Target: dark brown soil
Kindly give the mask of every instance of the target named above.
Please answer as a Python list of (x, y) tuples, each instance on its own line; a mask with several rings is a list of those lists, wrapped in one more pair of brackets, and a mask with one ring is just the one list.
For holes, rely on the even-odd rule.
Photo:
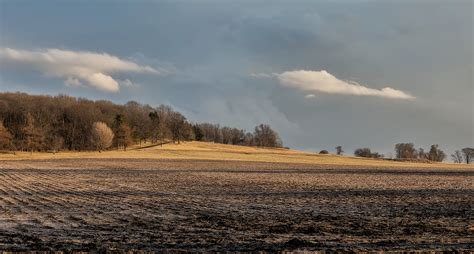
[(120, 250), (162, 251), (166, 250), (203, 251), (252, 251), (311, 250), (356, 251), (389, 250), (393, 251), (426, 250), (474, 250), (474, 170), (413, 169), (357, 169), (340, 167), (330, 169), (324, 166), (239, 162), (131, 160), (68, 160), (48, 161), (0, 161), (0, 250), (8, 251), (41, 250), (77, 251)]

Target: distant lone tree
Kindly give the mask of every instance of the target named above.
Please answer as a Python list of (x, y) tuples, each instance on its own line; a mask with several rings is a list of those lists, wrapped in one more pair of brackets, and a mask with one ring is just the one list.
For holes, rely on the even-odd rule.
[(4, 127), (3, 123), (4, 122), (0, 120), (0, 150), (11, 150), (13, 146), (12, 143), (13, 138), (12, 134), (8, 131), (8, 129)]
[(462, 151), (464, 160), (466, 164), (469, 164), (474, 161), (474, 148), (463, 148)]
[(330, 153), (326, 150), (322, 150), (318, 153), (321, 154), (328, 154)]
[(437, 144), (431, 146), (430, 150), (426, 156), (427, 159), (431, 161), (441, 162), (446, 158), (446, 154), (440, 149), (439, 149)]
[(381, 158), (384, 156), (376, 152), (372, 152), (370, 148), (359, 148), (354, 151), (354, 155), (358, 157), (373, 158)]
[(342, 146), (337, 146), (336, 149), (336, 154), (338, 155), (342, 155), (344, 152), (342, 148)]
[(94, 122), (92, 128), (92, 140), (95, 147), (99, 152), (112, 146), (114, 135), (113, 131), (108, 127), (106, 123), (102, 122)]
[(457, 150), (452, 154), (451, 153), (451, 157), (455, 164), (456, 163), (463, 163), (463, 155), (461, 151)]

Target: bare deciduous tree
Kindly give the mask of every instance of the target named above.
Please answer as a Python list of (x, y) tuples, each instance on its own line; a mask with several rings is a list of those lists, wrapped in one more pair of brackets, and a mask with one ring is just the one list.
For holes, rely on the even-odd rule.
[(446, 154), (440, 149), (439, 149), (437, 144), (431, 146), (430, 150), (426, 156), (427, 159), (431, 161), (441, 162), (446, 158)]
[(249, 146), (255, 146), (255, 139), (252, 133), (248, 132), (244, 135), (243, 143), (244, 145)]
[(469, 164), (474, 161), (474, 148), (463, 148), (462, 151), (464, 160), (466, 164)]
[(418, 158), (421, 159), (428, 159), (428, 155), (426, 153), (423, 148), (419, 148), (418, 151)]
[(269, 147), (282, 147), (282, 144), (280, 139), (278, 135), (269, 125), (265, 124), (261, 124), (255, 127), (254, 135), (256, 146)]
[(202, 141), (204, 137), (204, 135), (202, 129), (199, 124), (193, 124), (192, 126), (192, 130), (194, 134), (194, 139), (197, 141)]
[(127, 147), (132, 144), (132, 140), (131, 136), (132, 132), (130, 128), (126, 122), (125, 121), (125, 116), (121, 114), (117, 114), (115, 118), (114, 125), (114, 141), (117, 148), (117, 149), (121, 149), (122, 148), (125, 152), (127, 148)]
[(39, 150), (41, 150), (43, 143), (44, 139), (44, 135), (41, 129), (39, 128), (35, 125), (35, 120), (32, 116), (32, 115), (28, 113), (26, 117), (26, 122), (24, 127), (23, 128), (24, 135), (25, 139), (25, 143), (27, 150), (31, 152)]
[(461, 151), (457, 150), (452, 154), (451, 155), (452, 160), (456, 163), (462, 163), (463, 161), (463, 155)]
[(337, 146), (336, 149), (336, 154), (338, 155), (342, 155), (344, 152), (342, 148), (342, 146)]
[(128, 101), (124, 106), (124, 112), (129, 125), (132, 126), (132, 135), (133, 139), (138, 141), (141, 147), (142, 142), (146, 142), (146, 141), (150, 136), (152, 126), (152, 122), (149, 116), (149, 112), (153, 110), (150, 106), (141, 104), (137, 102), (133, 101)]
[(3, 121), (1, 119), (0, 122), (0, 150), (8, 150), (12, 149), (12, 143), (13, 137), (12, 135), (7, 128), (3, 125)]
[(202, 132), (203, 136), (202, 140), (205, 141), (209, 142), (222, 143), (223, 141), (222, 129), (219, 124), (204, 123), (200, 123), (199, 126)]
[(186, 129), (186, 119), (183, 115), (178, 112), (171, 112), (169, 119), (170, 130), (172, 135), (172, 138), (173, 142), (177, 142), (179, 145), (181, 139), (184, 138)]
[(228, 127), (224, 127), (221, 129), (222, 135), (222, 139), (223, 139), (222, 143), (225, 144), (231, 144), (232, 142), (232, 129)]
[(168, 138), (172, 138), (171, 128), (170, 126), (171, 118), (170, 118), (173, 112), (173, 110), (168, 106), (164, 105), (160, 105), (152, 114), (153, 123), (153, 131), (156, 136), (160, 141), (161, 147), (163, 144), (165, 139)]
[(400, 143), (395, 145), (396, 158), (399, 159), (415, 159), (418, 157), (418, 153), (415, 148), (413, 143)]
[(92, 140), (96, 148), (99, 152), (110, 147), (111, 146), (113, 142), (114, 134), (112, 130), (108, 127), (106, 123), (102, 122), (95, 122), (92, 127)]

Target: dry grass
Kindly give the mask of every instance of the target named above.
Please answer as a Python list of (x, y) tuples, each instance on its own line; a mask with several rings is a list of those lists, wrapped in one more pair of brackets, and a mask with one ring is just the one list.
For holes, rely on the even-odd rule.
[(100, 159), (104, 158), (150, 159), (199, 160), (236, 161), (257, 162), (286, 163), (296, 163), (316, 165), (340, 166), (376, 167), (385, 168), (389, 167), (404, 168), (438, 168), (461, 169), (474, 169), (472, 165), (442, 163), (433, 163), (429, 164), (423, 163), (397, 162), (393, 161), (332, 155), (321, 155), (307, 152), (292, 150), (249, 147), (218, 144), (201, 142), (188, 142), (180, 144), (166, 144), (162, 146), (154, 146), (146, 148), (135, 147), (126, 151), (86, 152), (62, 152), (54, 154), (50, 153), (33, 153), (33, 154), (22, 152), (14, 154), (0, 154), (0, 160), (37, 160), (72, 159)]

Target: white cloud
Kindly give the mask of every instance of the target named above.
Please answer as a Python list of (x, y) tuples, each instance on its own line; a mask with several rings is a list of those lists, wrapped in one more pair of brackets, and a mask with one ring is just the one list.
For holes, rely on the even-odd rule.
[(309, 94), (305, 95), (305, 98), (309, 99), (314, 98), (316, 98), (316, 95), (314, 94)]
[(0, 48), (0, 63), (5, 64), (37, 69), (46, 76), (65, 78), (65, 84), (69, 86), (80, 86), (83, 80), (88, 85), (99, 90), (109, 92), (116, 92), (120, 90), (119, 82), (114, 79), (111, 74), (119, 72), (144, 73), (159, 74), (162, 73), (149, 66), (142, 66), (130, 61), (124, 60), (114, 56), (104, 53), (98, 53), (82, 51), (72, 51), (56, 49), (49, 49), (32, 51), (7, 48)]
[(92, 87), (94, 87), (100, 90), (109, 91), (110, 91), (114, 92), (119, 90), (119, 87), (118, 82), (114, 80), (111, 76), (105, 75), (101, 73), (94, 73), (84, 77)]
[(281, 85), (306, 91), (314, 91), (333, 94), (340, 94), (364, 96), (374, 96), (395, 99), (405, 99), (410, 100), (415, 99), (415, 97), (405, 92), (388, 87), (383, 88), (379, 90), (377, 89), (367, 87), (351, 81), (345, 81), (337, 79), (336, 77), (324, 70), (320, 71), (312, 71), (299, 70), (295, 71), (288, 71), (277, 75), (278, 80), (280, 81)]

